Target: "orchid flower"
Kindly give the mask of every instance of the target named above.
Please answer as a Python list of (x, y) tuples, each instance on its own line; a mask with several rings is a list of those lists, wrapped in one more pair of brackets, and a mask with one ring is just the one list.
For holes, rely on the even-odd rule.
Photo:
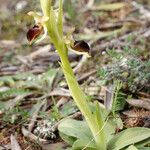
[[(47, 34), (47, 29), (46, 24), (49, 20), (49, 17), (47, 16), (43, 16), (39, 13), (37, 13), (32, 11), (27, 14), (31, 16), (34, 17), (35, 23), (35, 25), (31, 28), (30, 28), (27, 33), (27, 38), (30, 43), (30, 44), (37, 43), (41, 41), (46, 38)], [(84, 41), (75, 41), (72, 36), (73, 33), (75, 29), (74, 28), (72, 29), (68, 32), (66, 36), (63, 37), (65, 43), (68, 49), (79, 55), (87, 55), (85, 56), (90, 57), (89, 52), (90, 54), (90, 46)], [(54, 12), (56, 19), (56, 23), (58, 20), (58, 10), (54, 10)]]
[(31, 44), (35, 42), (36, 43), (42, 41), (47, 35), (47, 29), (45, 23), (50, 19), (47, 17), (41, 16), (40, 14), (32, 11), (27, 14), (31, 16), (34, 17), (35, 23), (35, 24), (32, 28), (28, 30), (27, 34), (27, 38), (30, 43)]

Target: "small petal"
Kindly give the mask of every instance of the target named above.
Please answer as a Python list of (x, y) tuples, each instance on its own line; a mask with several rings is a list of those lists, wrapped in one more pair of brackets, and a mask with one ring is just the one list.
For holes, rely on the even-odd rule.
[(68, 46), (73, 47), (74, 45), (74, 40), (72, 35), (75, 30), (75, 27), (73, 27), (73, 29), (72, 27), (64, 38), (65, 42)]
[(42, 17), (41, 22), (44, 23), (48, 21), (49, 19), (49, 17)]
[(75, 52), (75, 53), (80, 54), (84, 54), (88, 56), (89, 57), (90, 57), (89, 54), (90, 50), (90, 46), (88, 45), (89, 44), (84, 41), (76, 41), (75, 40), (74, 45), (75, 46), (71, 47)]
[(39, 13), (31, 11), (27, 13), (29, 14), (28, 15), (33, 17), (35, 21), (35, 23), (40, 23), (42, 19), (42, 17)]
[(44, 30), (42, 26), (40, 25), (35, 25), (30, 29), (28, 30), (27, 34), (27, 38), (30, 43), (31, 43), (36, 39), (42, 34)]
[(27, 13), (29, 14), (28, 15), (33, 17), (35, 21), (35, 23), (39, 23), (43, 24), (49, 20), (49, 17), (42, 16), (42, 14), (35, 12), (31, 11)]

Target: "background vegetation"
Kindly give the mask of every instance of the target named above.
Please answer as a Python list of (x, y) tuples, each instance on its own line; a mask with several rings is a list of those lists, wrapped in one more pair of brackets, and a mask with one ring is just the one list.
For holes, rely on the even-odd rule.
[[(73, 0), (75, 1), (64, 0), (64, 25), (64, 33), (66, 33), (75, 27), (74, 38), (79, 40), (84, 40), (89, 43), (91, 47), (90, 58), (86, 58), (71, 52), (69, 54), (69, 59), (79, 82), (82, 88), (87, 95), (89, 102), (97, 102), (112, 112), (114, 118), (119, 116), (124, 124), (115, 131), (119, 132), (124, 129), (132, 127), (150, 127), (150, 58), (150, 42), (150, 4), (148, 0), (130, 1), (109, 0), (105, 1), (94, 0)], [(68, 118), (80, 120), (84, 118), (72, 100), (71, 96), (61, 70), (58, 63), (59, 57), (55, 51), (54, 45), (49, 44), (49, 38), (36, 45), (29, 45), (26, 38), (26, 34), (29, 28), (34, 25), (32, 18), (26, 14), (31, 10), (41, 11), (39, 1), (35, 0), (30, 1), (28, 0), (0, 0), (0, 7), (0, 148), (9, 149), (14, 149), (14, 145), (24, 149), (38, 150), (39, 149), (49, 149), (56, 150), (62, 148), (66, 149), (70, 146), (62, 141), (58, 132), (58, 126), (63, 118)], [(143, 145), (149, 149), (149, 141)]]

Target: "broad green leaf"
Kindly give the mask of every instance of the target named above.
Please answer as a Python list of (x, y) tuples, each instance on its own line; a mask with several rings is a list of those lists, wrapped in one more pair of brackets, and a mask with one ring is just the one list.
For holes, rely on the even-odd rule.
[(114, 119), (109, 119), (104, 129), (105, 131), (106, 138), (106, 142), (110, 141), (114, 136), (116, 127), (116, 120)]
[(95, 123), (96, 121), (97, 125), (101, 131), (100, 130), (99, 134), (101, 138), (101, 145), (106, 145), (107, 140), (105, 139), (107, 138), (105, 132), (104, 133), (105, 129), (104, 131), (105, 123), (102, 112), (102, 110), (101, 110), (99, 105), (98, 102), (97, 102), (95, 106), (96, 110), (94, 114), (93, 113), (93, 118), (95, 118)]
[(94, 115), (97, 123), (98, 123), (99, 128), (102, 128), (104, 124), (104, 117), (103, 119), (102, 111), (99, 106), (98, 101), (95, 105), (95, 110), (96, 110)]
[[(76, 141), (74, 143), (72, 147), (74, 150), (79, 150), (80, 149), (86, 148), (86, 150), (97, 150), (97, 148), (96, 148), (96, 144), (94, 143), (94, 141), (91, 141), (92, 139), (90, 140), (89, 139), (87, 140), (87, 139), (80, 139)], [(90, 141), (91, 141), (91, 142)]]
[[(108, 119), (108, 120), (107, 119), (108, 116), (109, 118), (109, 114), (110, 112), (104, 108), (100, 107), (100, 109), (103, 120), (107, 120), (106, 125), (105, 124), (104, 130), (106, 138), (106, 142), (107, 142), (114, 136), (115, 132), (115, 130), (118, 126), (117, 123), (118, 125), (117, 121), (118, 122), (121, 124), (122, 123), (120, 118), (112, 118)], [(90, 104), (90, 108), (93, 113), (96, 109), (96, 108), (95, 104)], [(97, 117), (101, 116), (99, 115), (101, 114), (98, 115), (97, 113)]]
[(136, 144), (134, 145), (137, 147), (143, 147), (147, 145), (150, 145), (150, 138), (143, 140), (139, 142)]
[(17, 88), (12, 88), (5, 91), (1, 92), (0, 93), (0, 100), (5, 99), (9, 100), (7, 99), (9, 98), (17, 96), (22, 95), (23, 95), (31, 93), (29, 90)]
[(146, 139), (150, 137), (150, 129), (146, 128), (138, 127), (134, 128), (130, 128), (123, 131), (118, 134), (111, 139), (108, 144), (108, 150), (118, 150), (125, 147), (130, 145), (141, 141)]
[[(107, 120), (107, 123), (106, 124), (104, 128), (104, 130), (106, 138), (106, 142), (107, 142), (112, 138), (113, 138), (115, 133), (115, 129), (118, 127), (119, 128), (121, 128), (122, 124), (122, 121), (119, 117), (118, 115), (117, 118), (111, 118), (110, 119), (109, 116), (110, 112), (104, 108), (100, 107), (101, 114), (104, 121), (105, 120)], [(96, 109), (96, 106), (94, 104), (90, 104), (90, 108), (93, 113)], [(100, 115), (100, 114), (98, 115), (97, 113), (97, 117), (101, 116)], [(109, 119), (108, 120), (107, 119), (108, 117)]]
[(72, 119), (67, 119), (63, 121), (59, 124), (58, 128), (59, 132), (60, 132), (68, 136), (74, 137), (78, 139), (83, 139), (81, 138), (88, 139), (92, 139), (92, 135), (90, 130), (87, 125), (85, 121), (79, 121)]
[(134, 145), (130, 145), (132, 146), (130, 146), (125, 150), (138, 150)]
[(70, 145), (74, 145), (73, 144), (77, 139), (77, 138), (70, 136), (67, 135), (61, 132), (59, 132), (59, 135), (63, 141), (64, 141)]
[(150, 147), (139, 147), (138, 150), (150, 150)]

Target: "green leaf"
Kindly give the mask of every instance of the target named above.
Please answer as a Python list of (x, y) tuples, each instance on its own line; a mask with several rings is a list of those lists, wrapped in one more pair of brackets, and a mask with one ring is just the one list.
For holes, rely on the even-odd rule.
[[(78, 150), (81, 149), (86, 148), (86, 150), (97, 150), (96, 145), (94, 142), (95, 141), (90, 141), (86, 139), (80, 139), (76, 141), (75, 141), (72, 147), (74, 150)], [(92, 139), (91, 138), (91, 140), (92, 140)]]
[(130, 146), (125, 150), (138, 150), (134, 145), (130, 145), (132, 146)]
[(118, 150), (125, 147), (130, 145), (141, 141), (146, 139), (150, 137), (150, 129), (146, 128), (138, 127), (134, 128), (130, 128), (123, 131), (118, 134), (111, 139), (108, 144), (108, 150)]
[(141, 147), (139, 148), (137, 149), (139, 150), (150, 150), (150, 147)]
[(101, 143), (102, 141), (101, 146), (102, 144), (106, 145), (106, 136), (104, 130), (105, 132), (104, 128), (105, 128), (104, 116), (103, 118), (102, 110), (99, 105), (98, 102), (97, 102), (95, 106), (96, 109), (94, 110), (96, 110), (93, 115), (93, 118), (95, 118), (95, 123), (96, 121), (98, 128), (99, 126), (99, 130), (101, 130), (99, 133), (99, 134), (101, 138)]
[(136, 144), (134, 145), (137, 147), (143, 147), (149, 145), (150, 145), (150, 138), (144, 140), (140, 142), (139, 142)]
[(102, 109), (100, 109), (100, 107), (98, 103), (99, 102), (96, 102), (95, 109), (96, 110), (94, 115), (97, 123), (100, 129), (103, 127), (104, 123), (104, 118), (102, 114)]
[(67, 119), (63, 121), (59, 124), (58, 128), (59, 132), (60, 132), (68, 136), (74, 137), (78, 139), (83, 139), (81, 138), (88, 139), (92, 139), (92, 135), (90, 130), (87, 125), (85, 121), (79, 121), (72, 119)]
[[(115, 129), (119, 126), (119, 128), (121, 127), (117, 124), (122, 124), (122, 123), (121, 119), (117, 117), (118, 118), (111, 118), (111, 117), (109, 118), (109, 113), (110, 113), (109, 111), (104, 108), (100, 107), (100, 110), (99, 110), (102, 116), (103, 120), (106, 120), (108, 121), (107, 122), (104, 128), (104, 132), (106, 137), (106, 142), (107, 142), (112, 138), (113, 138), (115, 133)], [(99, 111), (97, 110), (96, 109), (96, 105), (94, 104), (90, 104), (90, 108), (92, 112), (96, 111), (94, 110)], [(97, 113), (97, 117), (100, 117), (100, 114), (98, 115)], [(108, 120), (107, 119), (108, 117), (109, 119)]]
[(125, 94), (121, 92), (121, 87), (122, 89), (123, 83), (121, 81), (117, 80), (115, 83), (115, 87), (113, 96), (112, 111), (113, 115), (115, 116), (117, 111), (123, 110), (126, 103), (125, 97), (126, 99), (125, 95), (126, 96)]
[(70, 136), (67, 135), (61, 132), (59, 132), (59, 135), (63, 141), (64, 141), (70, 145), (74, 145), (73, 144), (77, 139), (77, 138)]
[(1, 92), (0, 93), (0, 100), (4, 99), (8, 99), (10, 97), (14, 97), (20, 95), (28, 94), (31, 92), (29, 90), (16, 88), (12, 88), (5, 91)]
[(104, 129), (105, 130), (105, 134), (107, 138), (106, 141), (107, 142), (111, 140), (114, 136), (116, 127), (117, 127), (116, 120), (117, 119), (111, 118), (113, 119), (109, 119)]
[(67, 102), (64, 106), (63, 104), (61, 111), (60, 109), (60, 112), (63, 116), (64, 118), (78, 111), (78, 109), (74, 102), (72, 101)]
[(96, 145), (94, 141), (92, 141), (93, 137), (92, 138), (92, 134), (85, 121), (79, 121), (71, 119), (67, 119), (63, 121), (62, 122), (58, 127), (59, 133), (62, 139), (66, 142), (71, 145), (73, 145), (73, 149), (77, 149), (81, 148), (81, 149), (85, 147), (86, 145), (89, 149), (90, 146), (90, 150), (94, 150), (96, 149)]

